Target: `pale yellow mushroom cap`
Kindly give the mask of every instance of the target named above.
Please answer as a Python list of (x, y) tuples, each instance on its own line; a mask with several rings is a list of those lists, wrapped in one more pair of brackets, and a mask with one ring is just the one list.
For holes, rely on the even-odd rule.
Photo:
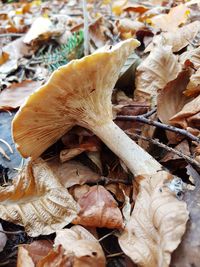
[(118, 78), (120, 70), (124, 64), (127, 58), (140, 43), (134, 39), (129, 39), (119, 43), (114, 46), (106, 46), (98, 50), (93, 54), (78, 60), (73, 60), (69, 63), (55, 70), (46, 84), (30, 95), (24, 104), (19, 110), (13, 120), (12, 126), (13, 138), (21, 155), (26, 158), (30, 157), (34, 159), (41, 155), (46, 149), (54, 143), (70, 129), (75, 125), (80, 125), (92, 130), (93, 126), (97, 124), (100, 125), (112, 119), (112, 110), (111, 97), (113, 88)]

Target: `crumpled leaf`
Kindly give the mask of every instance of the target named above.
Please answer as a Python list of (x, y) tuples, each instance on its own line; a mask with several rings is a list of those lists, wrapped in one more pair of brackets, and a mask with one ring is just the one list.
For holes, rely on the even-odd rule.
[(190, 77), (190, 81), (184, 93), (184, 94), (188, 96), (192, 96), (200, 93), (200, 68)]
[(69, 229), (65, 229), (57, 231), (56, 234), (55, 242), (55, 246), (61, 245), (64, 249), (64, 254), (73, 258), (72, 261), (73, 262), (71, 266), (82, 267), (90, 267), (94, 266), (103, 267), (106, 265), (106, 262), (104, 254), (102, 249), (99, 243), (96, 239), (91, 233), (81, 226), (76, 225), (78, 226), (74, 226)]
[(119, 243), (124, 253), (130, 257), (134, 262), (140, 266), (145, 267), (159, 266), (166, 267), (170, 265), (171, 254), (178, 246), (185, 231), (186, 225), (188, 218), (188, 212), (186, 207), (186, 203), (177, 199), (176, 195), (173, 191), (176, 187), (173, 186), (173, 176), (163, 171), (162, 171), (152, 176), (140, 177), (137, 178), (137, 183), (139, 183), (139, 192), (137, 196), (134, 208), (130, 220), (127, 224), (125, 229), (119, 238)]
[(39, 240), (35, 241), (30, 244), (24, 244), (19, 246), (18, 250), (17, 267), (25, 267), (23, 266), (29, 267), (33, 267), (40, 262), (40, 260), (44, 257), (51, 251), (53, 247), (53, 243), (47, 240)]
[(25, 99), (32, 93), (41, 86), (41, 81), (37, 81), (25, 80), (20, 83), (14, 83), (9, 87), (3, 90), (0, 94), (0, 110), (11, 110), (20, 107), (22, 103), (23, 104)]
[(190, 9), (183, 4), (178, 5), (178, 6), (171, 8), (168, 14), (162, 14), (155, 16), (150, 19), (151, 22), (153, 27), (160, 29), (163, 31), (167, 31), (171, 32), (177, 30), (179, 25), (186, 23), (187, 20), (190, 13)]
[(194, 49), (190, 49), (182, 54), (180, 56), (180, 61), (184, 66), (185, 61), (188, 60), (193, 64), (196, 69), (200, 68), (200, 45), (198, 48)]
[(86, 166), (77, 161), (69, 161), (64, 163), (60, 163), (59, 159), (54, 159), (47, 162), (48, 165), (54, 173), (59, 180), (62, 185), (66, 188), (68, 188), (72, 186), (77, 184), (81, 185), (92, 182), (93, 183), (97, 182), (100, 178), (100, 175), (96, 173)]
[(43, 17), (39, 17), (35, 19), (36, 20), (32, 23), (31, 27), (26, 34), (23, 41), (25, 44), (29, 44), (34, 45), (36, 42), (41, 41), (45, 41), (49, 39), (54, 36), (54, 37), (57, 36), (61, 35), (62, 32), (63, 34), (64, 28), (60, 27), (62, 28), (57, 27), (54, 24), (51, 19)]
[(92, 186), (87, 193), (76, 200), (80, 206), (80, 211), (77, 217), (73, 222), (75, 224), (80, 224), (86, 226), (96, 227), (117, 228), (123, 228), (123, 222), (122, 215), (118, 207), (117, 203), (109, 192), (101, 185)]
[[(188, 123), (189, 119), (194, 115), (197, 115), (200, 111), (200, 95), (188, 103), (184, 105), (184, 106), (181, 111), (176, 114), (171, 118), (170, 117), (170, 122), (173, 124), (178, 125), (185, 129), (189, 126)], [(198, 118), (196, 123), (198, 123), (199, 125)], [(199, 119), (200, 121), (200, 116)]]
[(150, 100), (154, 106), (157, 102), (157, 95), (159, 91), (163, 89), (166, 84), (170, 81), (176, 78), (181, 69), (181, 65), (179, 64), (178, 59), (172, 52), (172, 48), (169, 46), (164, 46), (162, 47), (155, 47), (151, 52), (149, 56), (138, 66), (136, 74), (136, 89), (134, 93), (134, 98), (140, 101), (146, 99)]
[(14, 180), (13, 185), (5, 187), (0, 187), (0, 218), (24, 226), (27, 233), (31, 236), (37, 236), (41, 234), (46, 235), (50, 234), (70, 223), (76, 216), (79, 210), (78, 206), (72, 197), (68, 192), (66, 188), (64, 188), (57, 178), (45, 162), (39, 159), (33, 163), (29, 162), (28, 166), (22, 171), (16, 180)]
[[(3, 251), (5, 246), (8, 239), (5, 233), (1, 232), (0, 233), (0, 252), (2, 252)], [(2, 232), (3, 228), (1, 222), (0, 225), (0, 229)]]
[(156, 35), (153, 39), (151, 43), (149, 44), (145, 50), (145, 52), (148, 52), (155, 48), (154, 47), (155, 45), (160, 46), (168, 46), (166, 45), (172, 46), (172, 50), (173, 52), (177, 52), (188, 45), (194, 39), (198, 32), (200, 27), (200, 23), (199, 21), (195, 21), (182, 27), (177, 29), (177, 30), (172, 32), (162, 33), (160, 35)]
[(190, 74), (189, 70), (183, 70), (183, 71), (179, 73), (178, 77), (172, 81), (169, 82), (163, 89), (158, 96), (157, 105), (157, 114), (159, 119), (164, 123), (169, 124), (170, 122), (170, 118), (180, 111), (183, 107), (189, 100), (183, 93), (189, 81)]

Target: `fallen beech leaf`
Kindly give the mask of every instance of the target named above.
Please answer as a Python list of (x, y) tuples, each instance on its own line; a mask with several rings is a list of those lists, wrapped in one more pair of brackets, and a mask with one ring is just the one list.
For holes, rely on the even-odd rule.
[(181, 111), (176, 114), (171, 118), (170, 119), (170, 123), (181, 126), (181, 127), (186, 129), (189, 125), (188, 126), (188, 121), (190, 118), (192, 116), (200, 112), (200, 95), (188, 103), (184, 105), (184, 106)]
[(86, 226), (96, 227), (117, 228), (122, 228), (123, 226), (122, 214), (117, 206), (117, 203), (112, 196), (103, 186), (99, 185), (95, 186), (92, 186), (88, 192), (81, 197), (77, 201), (80, 206), (80, 211), (77, 218), (72, 222), (75, 224), (80, 224)]
[(186, 207), (186, 203), (177, 199), (175, 194), (169, 188), (173, 189), (173, 176), (163, 171), (161, 171), (154, 175), (155, 176), (138, 177), (137, 181), (139, 184), (139, 192), (137, 196), (134, 208), (130, 220), (127, 224), (125, 229), (119, 238), (119, 243), (124, 253), (130, 257), (134, 262), (140, 266), (145, 267), (159, 266), (166, 267), (170, 265), (171, 254), (178, 246), (185, 231), (186, 225), (188, 218), (188, 212)]
[(134, 93), (134, 97), (138, 100), (141, 101), (147, 98), (155, 106), (157, 102), (157, 95), (159, 91), (163, 89), (166, 84), (170, 81), (176, 78), (181, 69), (181, 65), (179, 64), (178, 59), (172, 52), (172, 48), (169, 46), (165, 46), (161, 47), (155, 47), (151, 52), (149, 56), (137, 67), (136, 76), (136, 89)]
[(160, 35), (156, 35), (153, 39), (151, 43), (149, 44), (145, 50), (145, 52), (148, 52), (155, 48), (154, 47), (155, 45), (160, 46), (168, 46), (166, 45), (172, 46), (172, 50), (173, 52), (177, 52), (188, 45), (194, 39), (198, 32), (200, 27), (200, 23), (199, 21), (195, 21), (182, 27), (177, 29), (177, 30), (172, 32), (162, 33)]
[(189, 168), (194, 170), (190, 174), (194, 180), (195, 182), (195, 189), (191, 191), (192, 190), (189, 190), (185, 193), (184, 198), (187, 204), (188, 209), (190, 213), (190, 219), (187, 225), (186, 233), (184, 234), (183, 239), (181, 243), (175, 252), (173, 253), (172, 258), (171, 267), (187, 267), (194, 266), (198, 267), (200, 262), (200, 252), (199, 254), (200, 240), (199, 238), (200, 234), (200, 182), (200, 177), (198, 173), (191, 167)]
[(60, 163), (59, 159), (55, 159), (47, 162), (48, 165), (58, 178), (61, 184), (66, 188), (68, 188), (74, 185), (83, 185), (83, 184), (92, 182), (93, 183), (97, 182), (100, 178), (100, 175), (94, 172), (89, 168), (85, 166), (79, 162), (75, 161), (69, 161), (64, 163)]
[(85, 149), (83, 148), (78, 147), (76, 148), (65, 149), (61, 150), (60, 155), (60, 161), (63, 163), (70, 160), (71, 159), (72, 159), (78, 155), (79, 155), (85, 151)]
[(200, 68), (200, 47), (197, 48), (192, 50), (191, 49), (180, 55), (180, 61), (182, 64), (183, 66), (186, 60), (190, 60), (190, 63), (191, 61), (196, 69)]
[(29, 267), (33, 267), (38, 264), (40, 260), (44, 257), (51, 251), (53, 247), (53, 243), (47, 240), (40, 240), (36, 241), (32, 242), (34, 243), (28, 244), (20, 245), (18, 249), (17, 267), (25, 267), (23, 266)]
[(36, 18), (28, 32), (26, 34), (23, 41), (26, 44), (35, 44), (35, 42), (41, 41), (45, 41), (49, 39), (53, 36), (58, 36), (62, 34), (64, 30), (65, 29), (59, 29), (59, 27), (56, 27), (52, 21), (48, 18), (43, 17), (40, 17)]
[(112, 4), (112, 12), (117, 16), (121, 15), (121, 14), (123, 11), (124, 6), (127, 4), (128, 0), (116, 0), (118, 1), (113, 1)]
[(117, 20), (116, 23), (117, 28), (122, 38), (125, 39), (124, 37), (126, 33), (130, 33), (132, 37), (135, 35), (136, 31), (140, 30), (141, 29), (145, 26), (142, 22), (136, 21), (134, 21), (128, 18), (122, 18), (124, 19)]
[[(5, 246), (8, 239), (5, 233), (1, 232), (0, 233), (0, 252), (2, 252), (3, 251)], [(3, 228), (1, 222), (0, 225), (0, 230), (3, 231)]]
[(169, 123), (170, 118), (180, 111), (183, 107), (189, 100), (183, 93), (189, 81), (190, 74), (190, 70), (183, 70), (183, 71), (179, 73), (178, 77), (172, 81), (169, 82), (163, 89), (158, 96), (157, 105), (157, 114), (159, 119), (164, 123), (169, 124), (170, 122)]
[(134, 12), (142, 14), (149, 10), (149, 8), (147, 6), (141, 5), (134, 3), (135, 4), (131, 3), (126, 4), (123, 8), (123, 11), (132, 12)]
[(81, 226), (74, 226), (69, 229), (65, 229), (57, 231), (56, 233), (55, 244), (57, 246), (61, 244), (64, 250), (64, 254), (73, 258), (72, 262), (74, 262), (69, 266), (80, 267), (97, 267), (95, 266), (101, 267), (105, 267), (106, 263), (105, 257), (102, 249), (98, 241), (97, 240), (91, 233)]
[(3, 90), (0, 94), (0, 110), (11, 110), (20, 107), (22, 103), (23, 104), (25, 99), (38, 88), (41, 86), (41, 81), (36, 81), (26, 80), (19, 83), (14, 83), (9, 87)]
[(192, 96), (200, 93), (200, 68), (190, 77), (190, 81), (185, 91), (184, 90), (184, 94), (188, 96)]
[(171, 8), (168, 14), (162, 14), (152, 17), (150, 20), (153, 26), (154, 27), (155, 27), (162, 30), (163, 31), (170, 31), (168, 32), (174, 31), (182, 24), (186, 23), (187, 20), (190, 12), (190, 9), (183, 4), (178, 5), (178, 6)]
[(59, 229), (61, 229), (75, 218), (79, 210), (78, 206), (72, 197), (65, 188), (61, 185), (59, 181), (45, 162), (39, 159), (37, 161), (28, 163), (28, 165), (13, 183), (13, 185), (5, 187), (0, 187), (0, 218), (24, 226), (26, 231), (30, 236), (47, 235), (54, 232)]

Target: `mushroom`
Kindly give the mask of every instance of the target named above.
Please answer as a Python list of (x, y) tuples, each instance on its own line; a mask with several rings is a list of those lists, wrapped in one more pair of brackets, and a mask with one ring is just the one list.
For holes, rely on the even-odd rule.
[(94, 52), (92, 55), (86, 56), (81, 59), (72, 61), (54, 71), (47, 83), (31, 94), (25, 103), (19, 110), (14, 119), (12, 124), (13, 138), (21, 155), (26, 158), (30, 157), (34, 159), (41, 155), (48, 147), (54, 143), (76, 124), (89, 129), (103, 141), (125, 164), (133, 174), (153, 174), (162, 169), (162, 167), (156, 160), (133, 141), (113, 122), (111, 97), (113, 89), (118, 78), (120, 70), (128, 57), (140, 43), (134, 39), (129, 39), (119, 43), (114, 46), (106, 46)]

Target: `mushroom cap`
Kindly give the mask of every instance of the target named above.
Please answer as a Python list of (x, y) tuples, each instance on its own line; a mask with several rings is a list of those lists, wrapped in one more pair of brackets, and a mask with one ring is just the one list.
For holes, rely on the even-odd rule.
[(86, 56), (81, 59), (72, 61), (66, 65), (60, 67), (53, 72), (47, 83), (30, 95), (24, 104), (20, 108), (13, 120), (12, 127), (13, 138), (19, 151), (24, 158), (30, 157), (34, 159), (41, 155), (46, 149), (54, 143), (76, 124), (92, 130), (94, 125), (100, 125), (105, 123), (112, 118), (112, 108), (111, 97), (113, 88), (118, 78), (120, 70), (124, 64), (127, 58), (140, 43), (134, 39), (129, 39), (119, 43), (114, 46), (106, 46), (96, 51), (92, 55)]

